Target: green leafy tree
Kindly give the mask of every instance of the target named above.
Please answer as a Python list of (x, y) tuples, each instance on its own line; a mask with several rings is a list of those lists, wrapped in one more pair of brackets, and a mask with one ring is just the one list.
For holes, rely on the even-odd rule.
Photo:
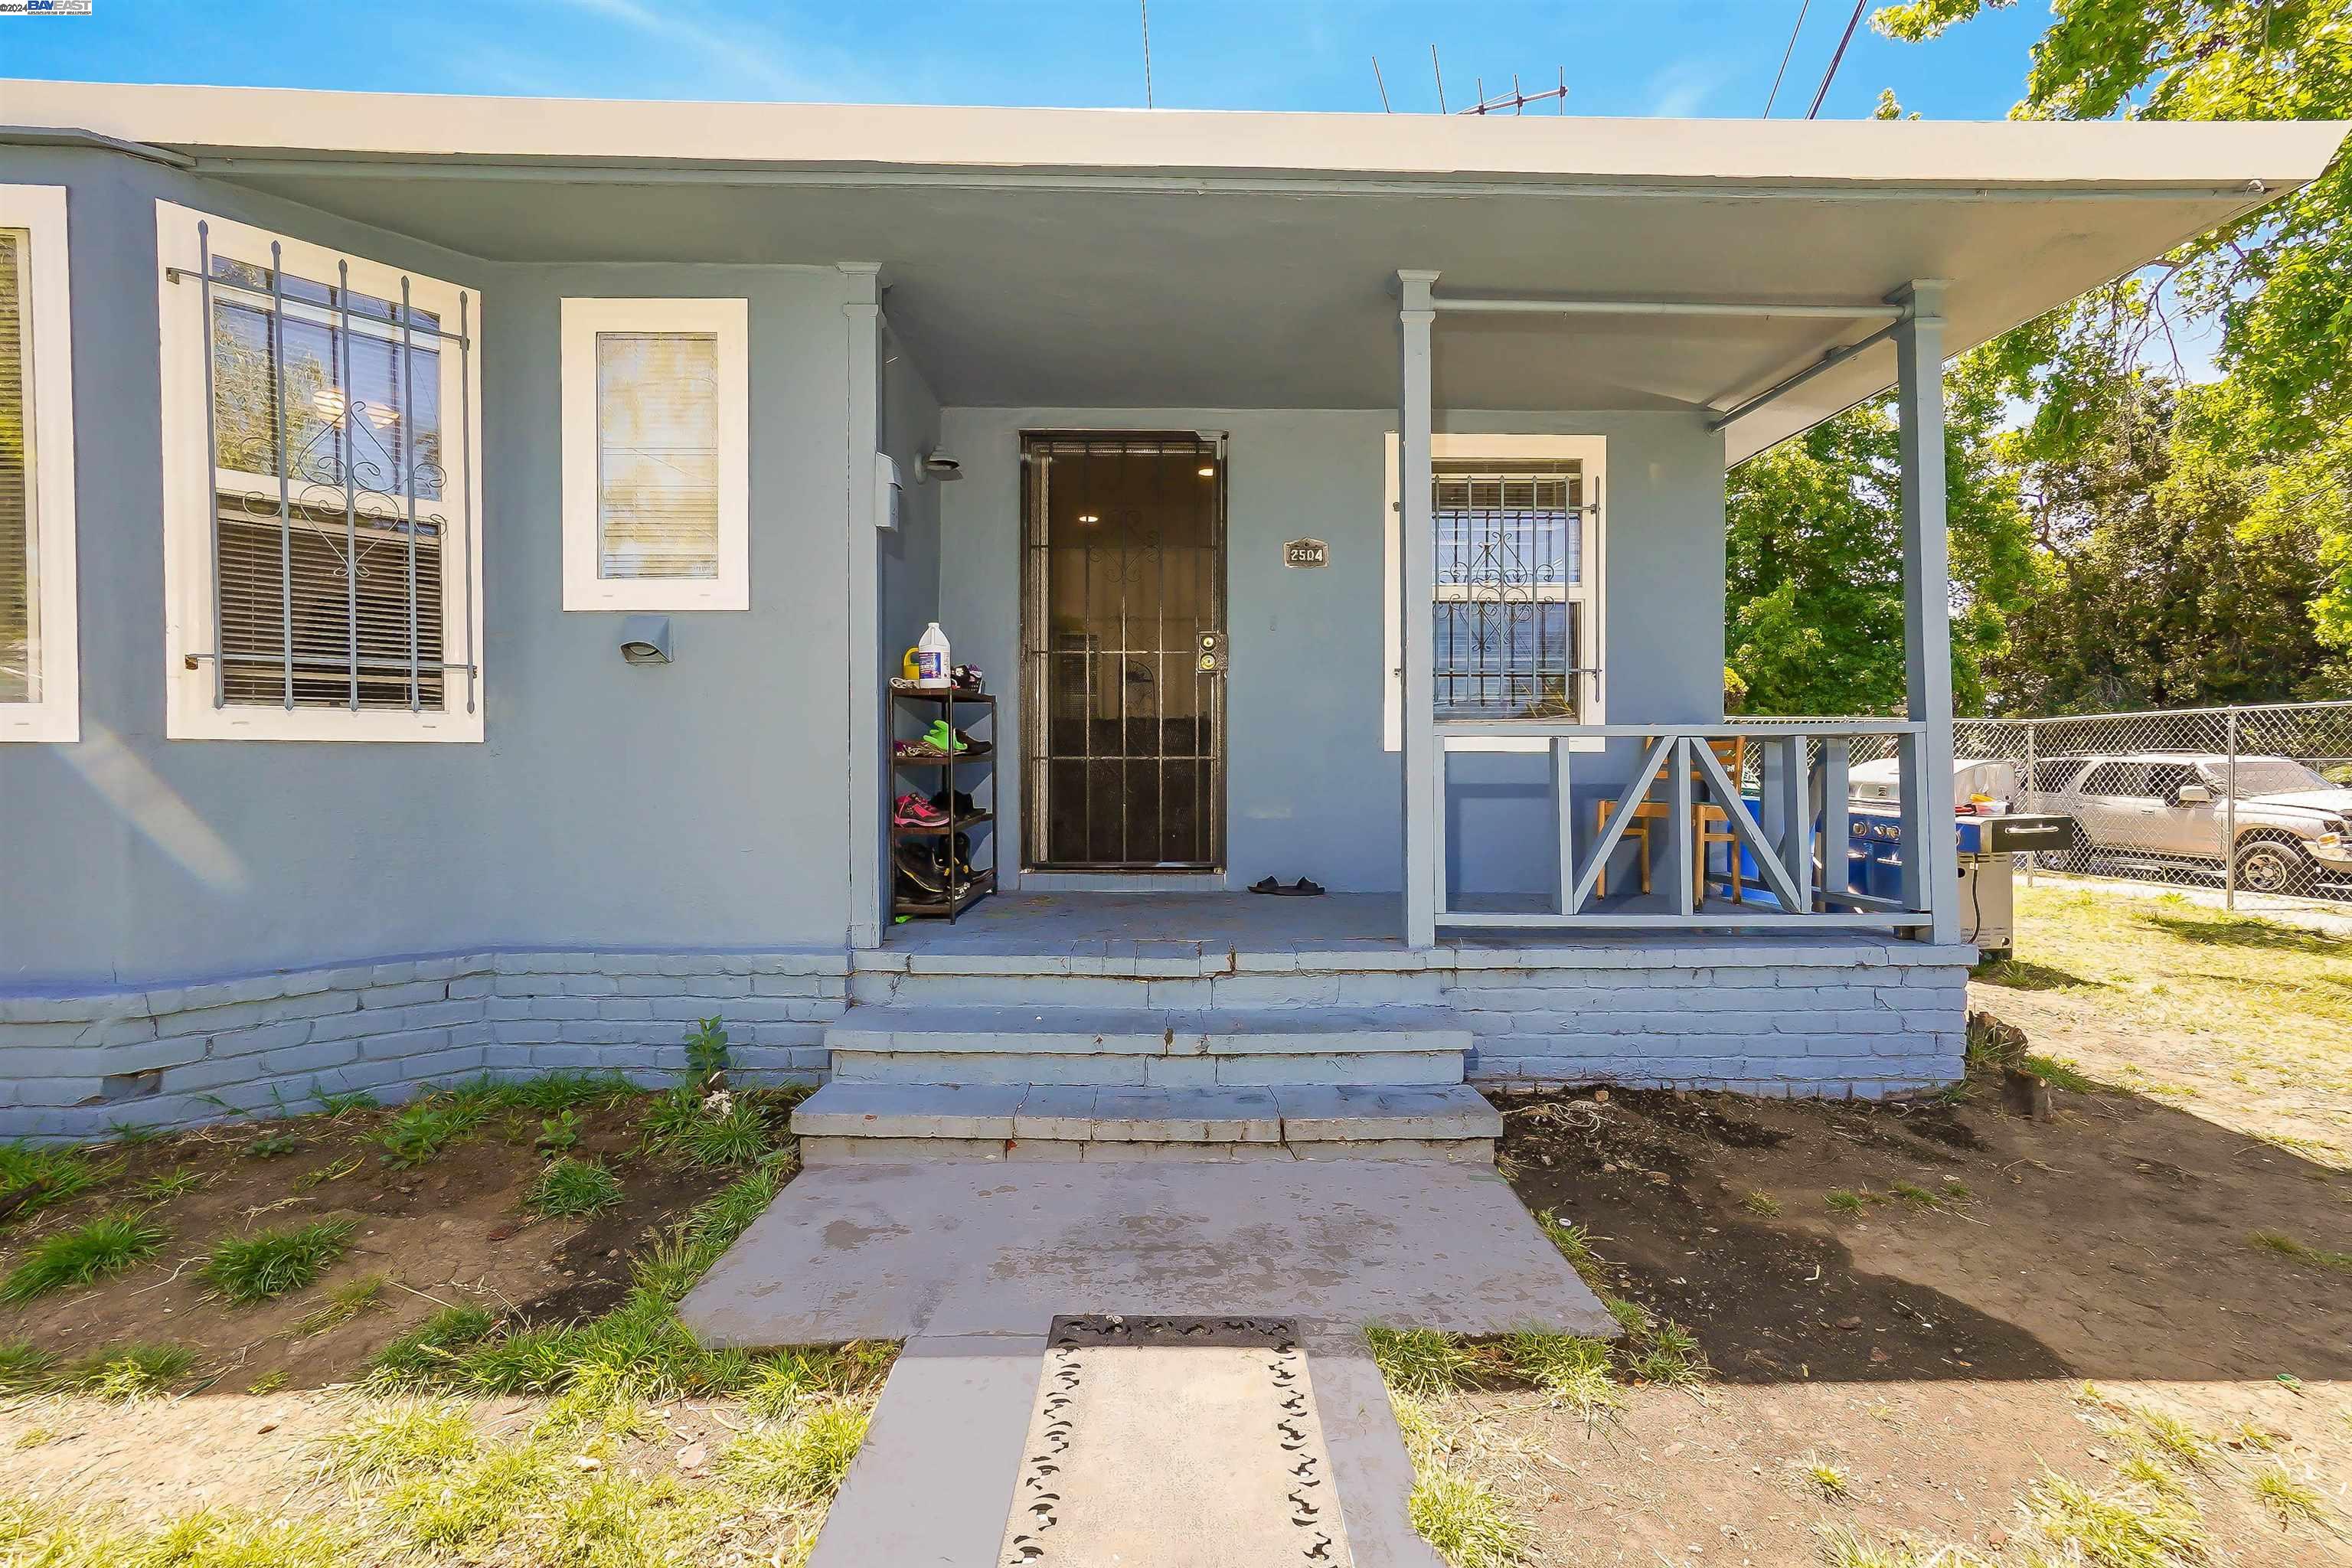
[[(1746, 685), (1746, 710), (1758, 714), (1895, 713), (1903, 710), (1906, 678), (1898, 433), (1891, 398), (1881, 398), (1830, 420), (1738, 467), (1731, 476), (1727, 499), (1727, 650), (1731, 671)], [(1952, 651), (1956, 710), (1980, 712), (1986, 704), (1985, 665), (2004, 647), (2006, 615), (2023, 602), (2034, 581), (2032, 542), (2013, 477), (1995, 459), (1993, 438), (2003, 405), (2001, 379), (1972, 355), (1947, 372), (1947, 510), (1952, 568)]]
[[(1985, 671), (1995, 710), (2030, 714), (2102, 711), (2286, 700), (2329, 694), (2341, 672), (2322, 643), (2309, 606), (2325, 574), (2319, 529), (2307, 515), (2276, 504), (2277, 472), (2244, 467), (2206, 438), (2217, 426), (2215, 405), (2231, 399), (2227, 387), (2179, 388), (2157, 376), (2134, 372), (2113, 397), (2110, 416), (2064, 451), (2020, 463), (2021, 496), (2036, 539), (2034, 591), (2008, 617), (2008, 641)], [(2032, 441), (2022, 433), (2006, 438), (2012, 451), (2032, 451)]]
[[(2003, 339), (1996, 353), (2015, 391), (2037, 405), (2020, 457), (2042, 463), (2095, 463), (2103, 426), (2134, 417), (2116, 404), (2130, 395), (2131, 371), (2182, 319), (2221, 330), (2215, 359), (2228, 390), (2189, 416), (2214, 416), (2204, 431), (2184, 431), (2195, 448), (2182, 473), (2196, 474), (2209, 453), (2252, 484), (2236, 507), (2252, 542), (2293, 542), (2319, 568), (2312, 579), (2311, 625), (2334, 647), (2352, 647), (2352, 510), (2344, 504), (2352, 479), (2352, 166), (2341, 156), (2319, 179), (2286, 198), (2189, 241), (2151, 270), (2095, 293)], [(2019, 118), (2178, 121), (2333, 121), (2352, 118), (2352, 7), (2343, 0), (2053, 0), (2052, 26), (2034, 46)], [(2013, 0), (1910, 0), (1876, 10), (1873, 26), (1891, 38), (1920, 43)], [(2189, 544), (2219, 543), (2207, 529), (2188, 531)], [(2281, 669), (2272, 683), (2292, 682), (2296, 671)]]

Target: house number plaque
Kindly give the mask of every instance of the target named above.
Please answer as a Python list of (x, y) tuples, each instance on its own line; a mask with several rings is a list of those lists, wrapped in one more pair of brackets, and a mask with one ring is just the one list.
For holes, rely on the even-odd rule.
[(1321, 568), (1328, 564), (1328, 546), (1326, 542), (1310, 537), (1288, 541), (1283, 547), (1284, 564), (1288, 568), (1300, 569)]

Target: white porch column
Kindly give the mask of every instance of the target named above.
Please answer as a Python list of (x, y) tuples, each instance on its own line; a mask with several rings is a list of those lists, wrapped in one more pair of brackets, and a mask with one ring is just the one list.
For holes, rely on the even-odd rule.
[(1433, 270), (1400, 269), (1400, 500), (1402, 819), (1405, 941), (1415, 949), (1433, 946), (1443, 866), (1439, 862), (1442, 761), (1434, 719), (1432, 611), (1434, 596), (1434, 545), (1432, 510), (1432, 288), (1439, 274)]
[(1959, 941), (1954, 808), (1954, 749), (1950, 658), (1942, 329), (1943, 281), (1915, 280), (1894, 298), (1909, 311), (1897, 329), (1907, 712), (1927, 725), (1916, 752), (1918, 778), (1902, 781), (1905, 903), (1916, 910), (1923, 899), (1933, 914), (1932, 941), (1948, 943)]
[(882, 757), (882, 679), (880, 674), (878, 545), (875, 526), (875, 459), (880, 440), (879, 266), (872, 263), (843, 263), (844, 314), (846, 319), (846, 497), (848, 727), (849, 945), (856, 949), (879, 947), (885, 921), (890, 877), (883, 805), (889, 784)]

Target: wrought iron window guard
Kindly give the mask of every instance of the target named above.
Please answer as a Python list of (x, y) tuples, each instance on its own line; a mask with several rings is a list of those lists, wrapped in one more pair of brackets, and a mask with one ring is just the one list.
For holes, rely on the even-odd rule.
[[(475, 554), (472, 473), (470, 293), (458, 291), (455, 331), (412, 301), (410, 277), (401, 274), (399, 300), (374, 311), (354, 304), (349, 260), (338, 258), (335, 284), (287, 275), (279, 243), (271, 242), (268, 288), (217, 275), (209, 224), (197, 223), (199, 268), (166, 268), (171, 284), (194, 284), (201, 293), (212, 647), (183, 653), (186, 668), (212, 664), (215, 709), (232, 706), (231, 667), (262, 671), (274, 662), (281, 706), (397, 708), (403, 688), (409, 712), (448, 710), (447, 675), (464, 675), (466, 712), (476, 711), (480, 668), (475, 647)], [(215, 302), (226, 295), (266, 314), (268, 428), (233, 451), (225, 451), (217, 377), (222, 328)], [(275, 647), (233, 639), (227, 626), (224, 526), (238, 514), (277, 528)], [(414, 435), (419, 355), (440, 375), (445, 350), (457, 353), (457, 466), (445, 465), (446, 439)], [(296, 607), (297, 533), (322, 543), (345, 590), (340, 614), (304, 636)], [(310, 390), (317, 427), (298, 438), (288, 413), (294, 391), (286, 339), (289, 322), (327, 331), (329, 384)], [(352, 348), (364, 338), (398, 355), (390, 393), (381, 405), (359, 397)], [(401, 588), (377, 603), (363, 607), (361, 592), (372, 555), (389, 545)], [(447, 573), (460, 574), (462, 658), (448, 658)], [(297, 685), (316, 691), (341, 685), (341, 702), (300, 701)], [(392, 689), (393, 701), (366, 701), (362, 686)], [(340, 634), (342, 647), (330, 654), (320, 642)], [(254, 602), (268, 586), (257, 576)]]

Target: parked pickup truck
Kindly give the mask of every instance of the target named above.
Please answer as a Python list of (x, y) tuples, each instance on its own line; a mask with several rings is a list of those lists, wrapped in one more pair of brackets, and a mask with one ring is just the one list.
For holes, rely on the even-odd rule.
[[(2220, 868), (2231, 826), (2237, 885), (2251, 891), (2290, 894), (2308, 891), (2319, 879), (2352, 880), (2352, 790), (2333, 785), (2307, 765), (2286, 757), (2241, 754), (2233, 765), (2226, 755), (2180, 751), (2039, 757), (2021, 808), (2069, 815), (2076, 820), (2076, 848), (2056, 858), (2075, 861), (2127, 857)], [(2236, 797), (2233, 814), (2228, 799), (2234, 775)]]

